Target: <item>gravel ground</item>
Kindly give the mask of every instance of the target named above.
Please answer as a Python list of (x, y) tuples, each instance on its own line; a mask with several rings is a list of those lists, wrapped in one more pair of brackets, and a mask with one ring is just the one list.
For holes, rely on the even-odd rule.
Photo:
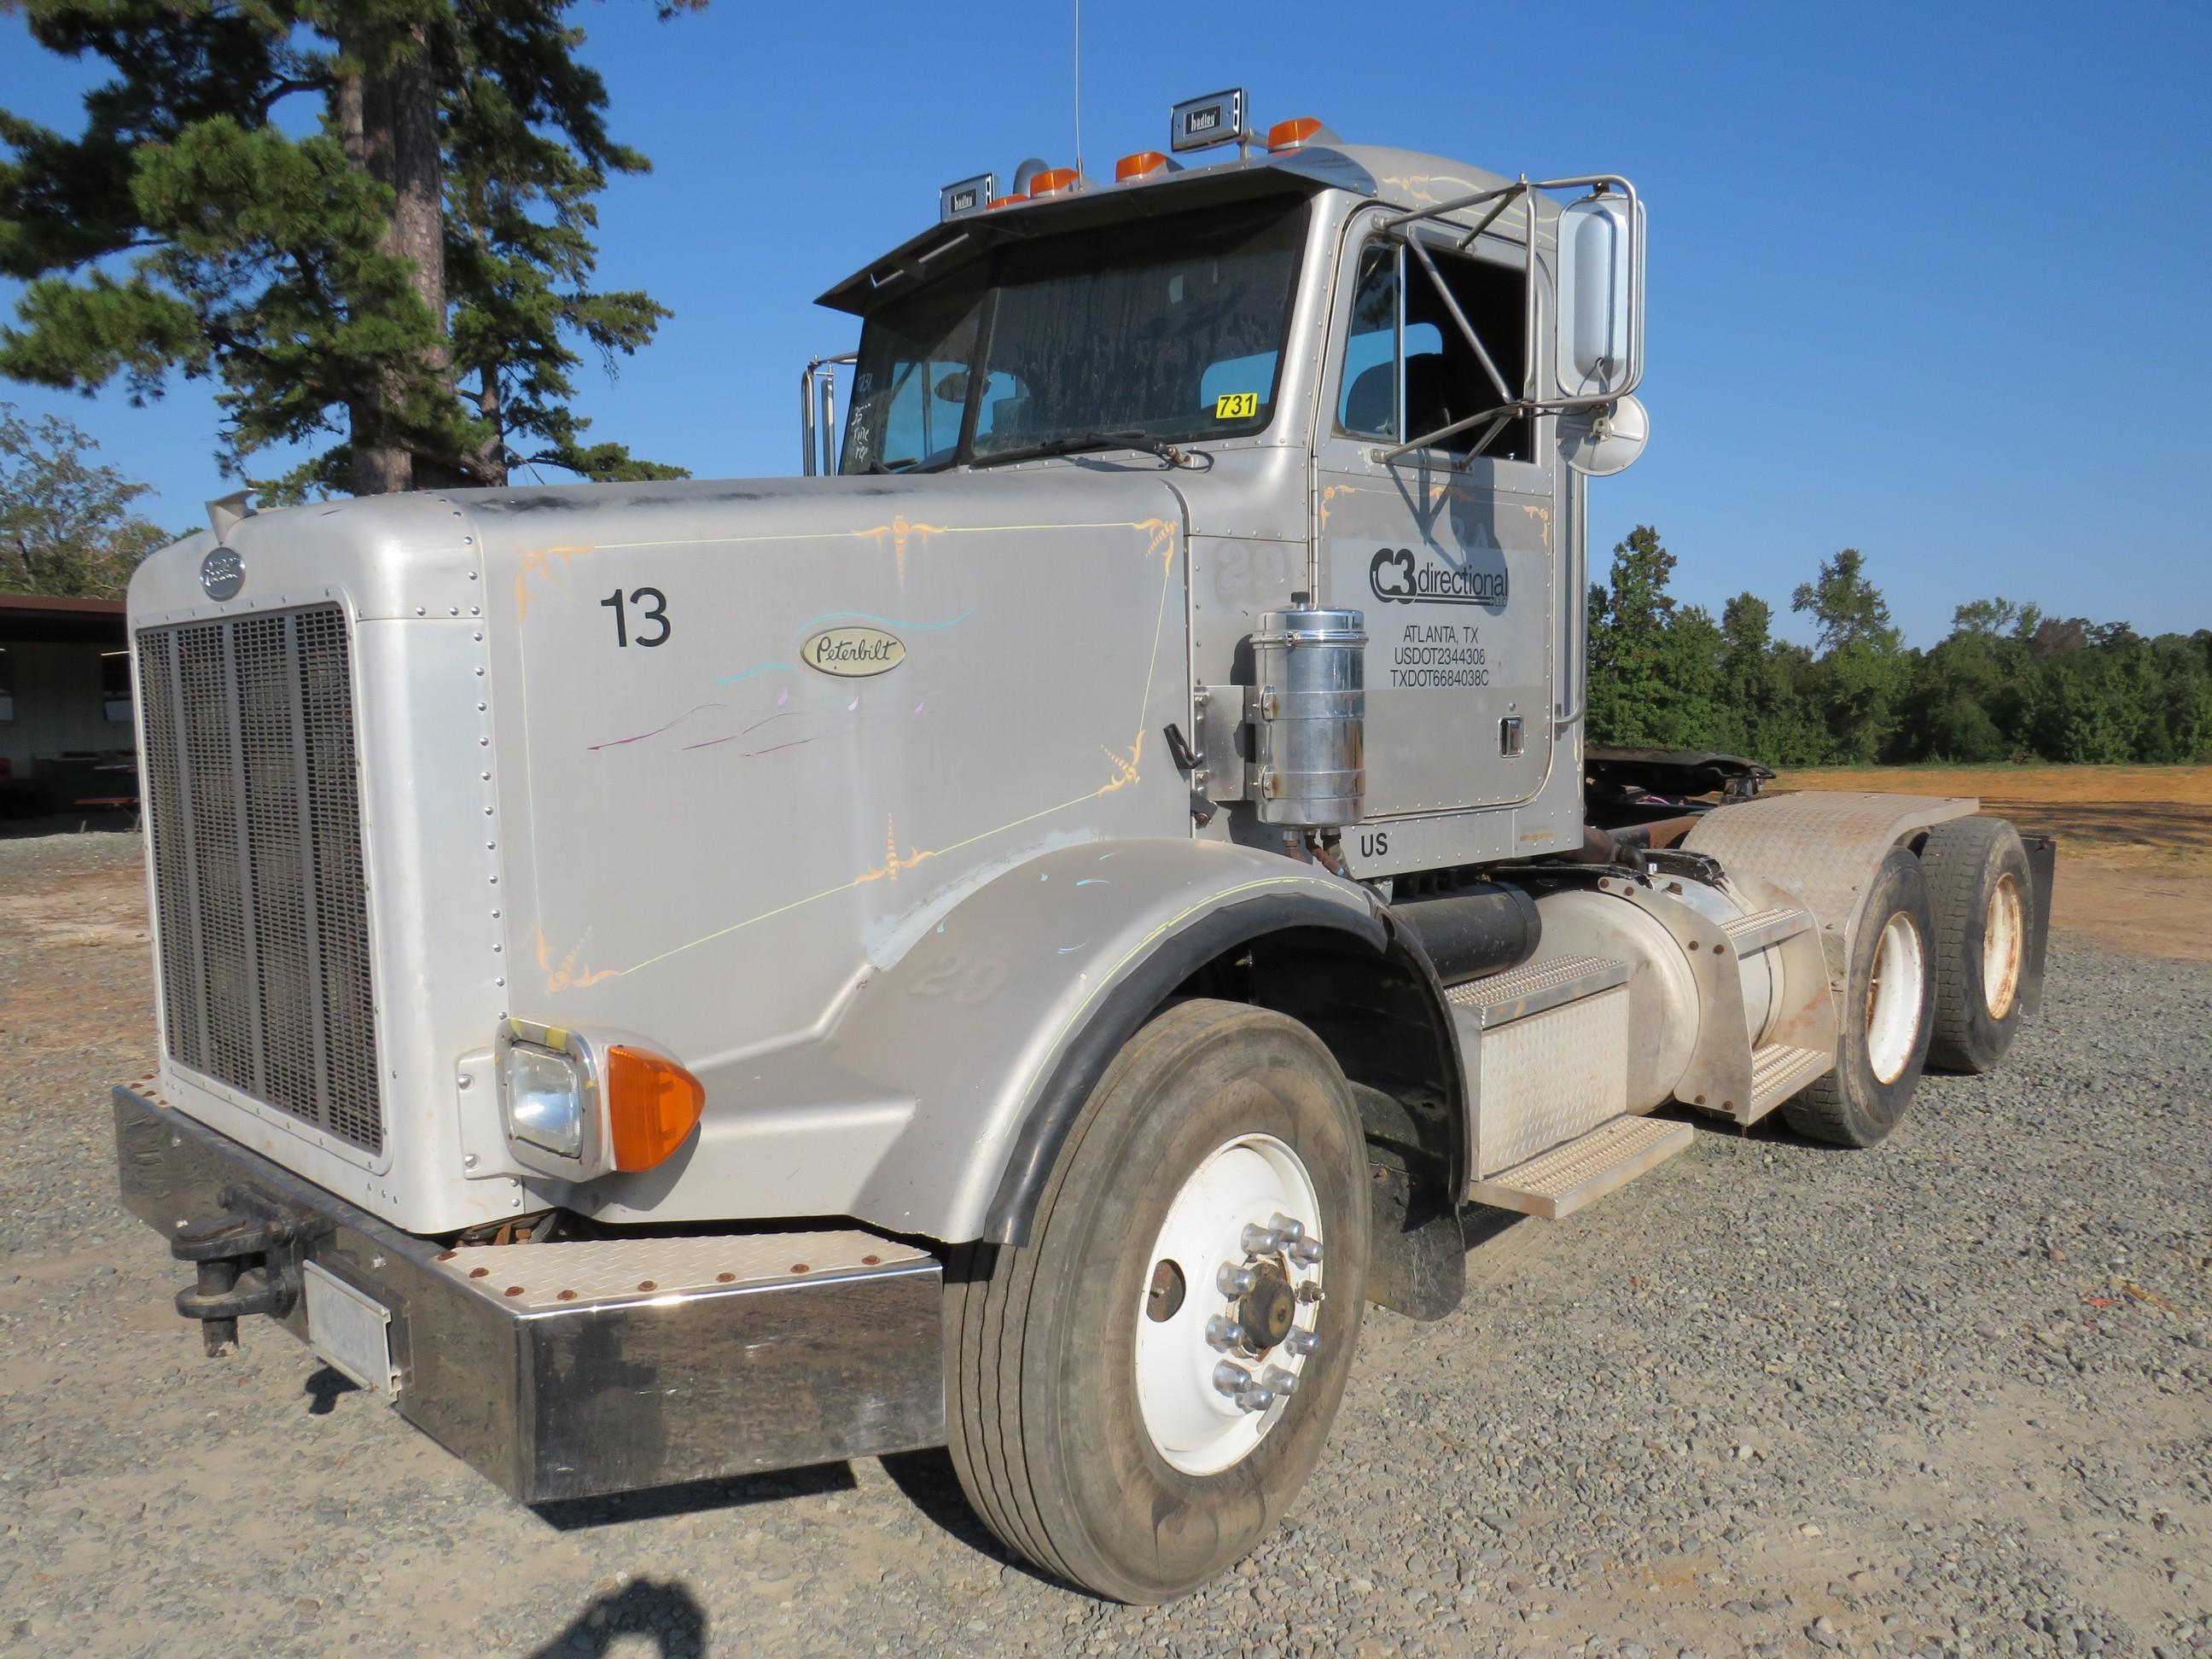
[(1566, 1224), (1507, 1227), (1474, 1246), (1469, 1304), (1437, 1326), (1374, 1312), (1331, 1450), (1288, 1524), (1233, 1576), (1178, 1606), (1144, 1612), (1096, 1603), (1009, 1563), (967, 1515), (941, 1453), (535, 1510), (519, 1508), (268, 1327), (230, 1360), (210, 1361), (167, 1304), (183, 1273), (112, 1199), (106, 1084), (147, 1070), (152, 1033), (134, 837), (0, 842), (0, 1120), (14, 1152), (0, 1168), (0, 1648), (10, 1653), (711, 1655), (1691, 1653), (2212, 1654), (2212, 967), (2060, 948), (2046, 1012), (1993, 1079), (1930, 1079), (1907, 1126), (1877, 1153), (1834, 1152), (1771, 1133), (1701, 1134), (1692, 1151)]

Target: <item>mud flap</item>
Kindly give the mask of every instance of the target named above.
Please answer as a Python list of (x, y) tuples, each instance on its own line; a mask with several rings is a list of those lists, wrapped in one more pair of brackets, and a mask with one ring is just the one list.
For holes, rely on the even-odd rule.
[(1369, 1301), (1420, 1321), (1433, 1322), (1449, 1316), (1463, 1300), (1466, 1283), (1466, 1250), (1457, 1209), (1437, 1182), (1415, 1183), (1404, 1170), (1370, 1164), (1370, 1243), (1366, 1295)]
[(2051, 907), (2057, 843), (2054, 836), (2023, 833), (2021, 837), (2026, 854), (2033, 889), (2030, 932), (2019, 994), (2023, 1014), (2033, 1015), (2040, 1011)]

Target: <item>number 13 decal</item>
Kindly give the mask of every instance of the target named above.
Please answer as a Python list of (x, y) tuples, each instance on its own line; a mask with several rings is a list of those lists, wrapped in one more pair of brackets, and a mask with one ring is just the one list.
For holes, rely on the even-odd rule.
[(672, 625), (666, 614), (666, 598), (660, 589), (642, 586), (629, 593), (627, 604), (638, 609), (639, 620), (658, 630), (648, 635), (641, 634), (634, 641), (629, 635), (624, 596), (619, 587), (599, 603), (601, 606), (613, 610), (617, 647), (626, 647), (633, 643), (649, 648), (664, 644), (671, 635)]

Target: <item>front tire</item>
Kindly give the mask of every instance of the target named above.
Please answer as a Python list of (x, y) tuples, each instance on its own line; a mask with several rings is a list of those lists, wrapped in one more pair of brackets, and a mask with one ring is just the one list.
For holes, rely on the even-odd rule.
[(1932, 953), (1935, 933), (1927, 889), (1919, 861), (1908, 848), (1897, 848), (1887, 854), (1870, 884), (1839, 1004), (1837, 1066), (1782, 1108), (1791, 1127), (1813, 1139), (1853, 1147), (1869, 1147), (1884, 1139), (1904, 1116), (1922, 1073), (1933, 1029), (1935, 985)]
[(1316, 1463), (1345, 1388), (1363, 1314), (1369, 1226), (1364, 1141), (1348, 1085), (1320, 1039), (1294, 1020), (1245, 1005), (1200, 1000), (1181, 1003), (1150, 1022), (1117, 1054), (1073, 1126), (1041, 1197), (1028, 1246), (975, 1246), (954, 1264), (946, 1295), (947, 1423), (954, 1467), (973, 1507), (1002, 1543), (1044, 1570), (1101, 1595), (1136, 1604), (1163, 1601), (1194, 1590), (1249, 1553), (1281, 1517)]

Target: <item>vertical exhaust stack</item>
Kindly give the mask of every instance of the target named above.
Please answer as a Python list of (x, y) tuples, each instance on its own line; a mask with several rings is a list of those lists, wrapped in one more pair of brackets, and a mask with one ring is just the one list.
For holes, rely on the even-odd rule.
[(1310, 607), (1299, 593), (1292, 608), (1263, 613), (1252, 639), (1255, 686), (1253, 713), (1257, 817), (1264, 823), (1325, 830), (1358, 823), (1364, 814), (1364, 654), (1367, 640), (1361, 611)]

